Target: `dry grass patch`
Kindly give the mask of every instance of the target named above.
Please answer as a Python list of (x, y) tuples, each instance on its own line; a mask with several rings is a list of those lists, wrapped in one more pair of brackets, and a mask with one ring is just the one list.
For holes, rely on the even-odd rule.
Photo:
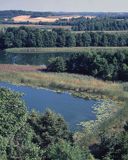
[(40, 66), (25, 65), (19, 65), (5, 64), (0, 64), (0, 72), (11, 72), (9, 73), (14, 72), (20, 71), (27, 72), (34, 72), (39, 71), (47, 68)]

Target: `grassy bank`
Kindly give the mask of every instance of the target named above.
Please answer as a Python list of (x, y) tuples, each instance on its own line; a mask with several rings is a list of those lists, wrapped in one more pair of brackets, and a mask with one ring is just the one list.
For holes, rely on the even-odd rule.
[(78, 75), (63, 73), (55, 73), (27, 72), (16, 72), (10, 73), (4, 72), (0, 72), (0, 81), (5, 81), (10, 82), (27, 85), (39, 87), (43, 87), (52, 89), (61, 90), (66, 90), (72, 92), (74, 95), (79, 96), (85, 98), (110, 98), (116, 100), (122, 100), (120, 101), (127, 99), (128, 95), (128, 92), (124, 91), (127, 89), (128, 85), (127, 83), (123, 83), (123, 84), (111, 82), (107, 82), (100, 80), (98, 80), (92, 77)]
[(32, 53), (78, 53), (83, 52), (81, 53), (86, 52), (84, 53), (93, 51), (100, 52), (105, 52), (103, 51), (110, 52), (116, 52), (117, 50), (122, 51), (126, 50), (127, 51), (128, 51), (128, 47), (73, 47), (67, 48), (69, 47), (65, 47), (61, 48), (13, 48), (5, 49), (6, 52), (11, 53), (29, 53), (27, 54)]

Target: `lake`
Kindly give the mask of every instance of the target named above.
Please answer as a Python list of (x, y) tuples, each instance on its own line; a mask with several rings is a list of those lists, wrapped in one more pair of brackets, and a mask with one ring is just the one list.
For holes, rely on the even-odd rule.
[(24, 93), (23, 98), (29, 110), (35, 109), (37, 111), (42, 112), (48, 108), (49, 108), (57, 113), (61, 114), (69, 125), (70, 129), (75, 130), (79, 128), (77, 124), (78, 124), (82, 121), (95, 120), (96, 118), (96, 116), (94, 112), (93, 113), (93, 108), (97, 101), (93, 100), (85, 100), (81, 98), (78, 98), (73, 96), (68, 93), (58, 93), (50, 90), (38, 88), (34, 88), (26, 86), (20, 86), (14, 85), (4, 82), (0, 82), (0, 87), (11, 88), (9, 89), (23, 93)]
[(15, 64), (28, 65), (26, 64), (31, 65), (46, 65), (48, 64), (48, 60), (51, 58), (58, 57), (68, 58), (70, 54), (68, 53), (7, 53), (3, 51), (1, 51), (0, 54), (0, 64)]

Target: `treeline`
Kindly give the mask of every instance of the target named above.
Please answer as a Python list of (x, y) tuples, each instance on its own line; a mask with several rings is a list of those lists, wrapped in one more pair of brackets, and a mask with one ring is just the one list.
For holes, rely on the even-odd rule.
[(12, 18), (16, 16), (26, 15), (30, 15), (32, 17), (42, 17), (53, 16), (56, 14), (52, 12), (36, 12), (30, 11), (16, 10), (2, 10), (4, 11), (0, 11), (0, 18)]
[(76, 18), (73, 18), (69, 20), (63, 19), (61, 19), (55, 22), (54, 25), (56, 24), (57, 25), (64, 25), (64, 26), (68, 25), (72, 26), (72, 30), (77, 31), (109, 31), (118, 30), (116, 31), (121, 30), (128, 30), (128, 17), (111, 17), (107, 16), (109, 17), (102, 17), (90, 18), (92, 19), (83, 17)]
[(128, 13), (126, 12), (119, 14), (121, 13), (114, 12), (116, 13), (112, 12), (107, 13), (109, 12), (42, 12), (32, 11), (16, 10), (2, 10), (4, 11), (0, 11), (0, 18), (11, 18), (17, 16), (24, 15), (28, 15), (36, 17), (45, 16), (77, 16), (75, 15), (82, 16), (89, 16), (104, 17), (122, 18), (124, 18), (128, 17)]
[(21, 27), (17, 28), (6, 28), (8, 29), (4, 32), (1, 31), (0, 34), (0, 48), (2, 49), (6, 48), (23, 47), (78, 47), (97, 46), (128, 46), (128, 33), (121, 34), (113, 33), (102, 33), (104, 32), (98, 33), (91, 32), (87, 33), (88, 32), (83, 33), (75, 34), (70, 31), (66, 31), (62, 29), (54, 29), (51, 31), (44, 30), (31, 28), (27, 27)]
[(77, 31), (98, 31), (96, 30), (101, 31), (109, 31), (118, 30), (116, 31), (121, 30), (128, 30), (128, 20), (127, 18), (125, 19), (108, 18), (95, 18), (89, 19), (81, 18), (77, 18), (79, 19), (74, 19), (70, 22), (72, 26), (72, 30)]
[(110, 53), (106, 52), (102, 53), (89, 52), (89, 53), (72, 54), (69, 58), (65, 59), (61, 57), (59, 57), (53, 58), (49, 60), (49, 64), (47, 68), (48, 71), (57, 72), (64, 72), (75, 73), (79, 74), (88, 75), (106, 80), (115, 80), (128, 81), (128, 52), (124, 52), (124, 53), (118, 51), (115, 53)]

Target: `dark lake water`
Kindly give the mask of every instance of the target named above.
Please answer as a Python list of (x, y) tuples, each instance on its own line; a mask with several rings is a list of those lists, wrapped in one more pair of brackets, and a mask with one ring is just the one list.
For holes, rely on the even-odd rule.
[(78, 124), (82, 121), (85, 121), (92, 120), (96, 119), (95, 113), (93, 113), (93, 107), (97, 102), (98, 101), (90, 100), (85, 100), (80, 98), (74, 97), (71, 95), (67, 93), (57, 93), (53, 91), (44, 89), (39, 89), (25, 86), (21, 86), (13, 85), (8, 83), (2, 82), (0, 82), (0, 87), (4, 87), (12, 89), (12, 90), (24, 93), (24, 94), (23, 98), (29, 110), (34, 109), (40, 112), (42, 112), (47, 108), (49, 108), (58, 113), (62, 115), (72, 130), (77, 129), (78, 129), (77, 124)]
[(1, 51), (0, 54), (0, 64), (20, 64), (27, 65), (25, 64), (34, 65), (46, 65), (48, 64), (48, 60), (51, 58), (55, 57), (59, 57), (60, 56), (66, 58), (71, 54), (67, 53), (17, 53), (19, 54), (15, 53), (7, 53), (3, 51)]

